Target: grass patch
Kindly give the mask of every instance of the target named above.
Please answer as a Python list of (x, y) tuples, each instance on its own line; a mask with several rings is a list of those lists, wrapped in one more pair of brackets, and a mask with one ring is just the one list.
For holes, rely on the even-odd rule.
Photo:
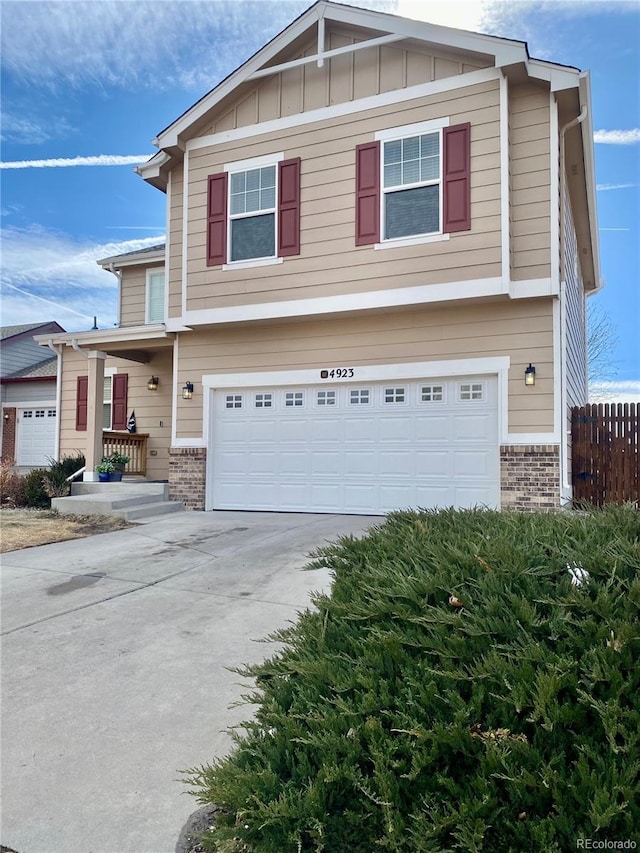
[(317, 553), (314, 565), (330, 566), (335, 578), (332, 592), (315, 596), (316, 611), (306, 611), (293, 626), (272, 636), (284, 646), (269, 661), (242, 670), (257, 686), (245, 699), (258, 705), (256, 716), (233, 734), (236, 746), (229, 757), (189, 771), (188, 778), (200, 803), (217, 803), (224, 809), (215, 828), (202, 841), (206, 851), (265, 853), (516, 853), (565, 853), (576, 848), (578, 838), (640, 840), (640, 514), (632, 506), (582, 513), (522, 514), (481, 511), (397, 513), (360, 540), (345, 538)]
[(109, 516), (61, 516), (57, 513), (49, 510), (25, 509), (1, 509), (0, 514), (0, 553), (56, 542), (96, 535), (133, 526), (122, 518)]

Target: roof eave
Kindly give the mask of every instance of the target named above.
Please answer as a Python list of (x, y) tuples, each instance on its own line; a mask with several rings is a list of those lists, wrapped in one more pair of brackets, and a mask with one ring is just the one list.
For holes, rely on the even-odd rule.
[(59, 335), (45, 335), (33, 336), (40, 345), (47, 346), (51, 344), (60, 344), (71, 346), (75, 344), (89, 346), (97, 348), (102, 344), (107, 345), (117, 343), (138, 342), (172, 339), (173, 335), (167, 331), (164, 324), (149, 325), (130, 327), (119, 327), (103, 330), (94, 330), (83, 332), (71, 332)]
[(111, 267), (118, 269), (128, 266), (140, 265), (146, 263), (157, 263), (165, 261), (166, 249), (161, 250), (163, 251), (142, 253), (126, 255), (114, 256), (95, 261), (98, 265), (107, 270)]

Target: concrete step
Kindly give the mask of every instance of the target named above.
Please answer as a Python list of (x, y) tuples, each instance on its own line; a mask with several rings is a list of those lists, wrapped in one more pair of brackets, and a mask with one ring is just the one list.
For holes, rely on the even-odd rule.
[(74, 495), (68, 497), (52, 499), (52, 508), (62, 514), (94, 515), (110, 515), (117, 514), (119, 510), (160, 502), (163, 496), (155, 494), (136, 493), (132, 492), (121, 495), (112, 491), (111, 493)]
[(109, 495), (116, 494), (121, 497), (128, 496), (132, 494), (149, 494), (167, 500), (169, 496), (169, 487), (167, 482), (149, 482), (141, 480), (125, 481), (101, 483), (97, 482), (83, 482), (73, 483), (71, 487), (71, 496), (92, 495)]
[(119, 510), (114, 513), (128, 521), (140, 521), (171, 513), (181, 512), (185, 510), (182, 502), (174, 501), (162, 501), (146, 504), (141, 506)]

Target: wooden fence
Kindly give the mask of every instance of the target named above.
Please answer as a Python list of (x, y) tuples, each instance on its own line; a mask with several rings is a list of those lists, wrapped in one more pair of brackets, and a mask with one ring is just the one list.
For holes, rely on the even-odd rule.
[(618, 504), (628, 501), (640, 501), (640, 454), (639, 437), (640, 403), (614, 404), (594, 404), (572, 408), (572, 477), (574, 501), (587, 501), (599, 506), (609, 502)]
[(131, 458), (125, 466), (125, 473), (146, 476), (146, 470), (148, 434), (111, 431), (103, 431), (103, 456), (109, 456), (116, 452)]

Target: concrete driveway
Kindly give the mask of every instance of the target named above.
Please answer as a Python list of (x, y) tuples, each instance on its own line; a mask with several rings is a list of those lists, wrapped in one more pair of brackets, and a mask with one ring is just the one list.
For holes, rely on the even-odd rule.
[(8, 553), (2, 563), (2, 677), (1, 842), (21, 853), (172, 853), (183, 822), (198, 805), (179, 781), (179, 772), (225, 754), (231, 744), (225, 729), (250, 715), (250, 708), (228, 708), (248, 687), (226, 668), (262, 659), (274, 649), (257, 641), (291, 620), (309, 603), (309, 591), (329, 587), (328, 570), (301, 571), (309, 551), (343, 534), (359, 535), (380, 518), (330, 515), (219, 512), (178, 514), (119, 532)]

